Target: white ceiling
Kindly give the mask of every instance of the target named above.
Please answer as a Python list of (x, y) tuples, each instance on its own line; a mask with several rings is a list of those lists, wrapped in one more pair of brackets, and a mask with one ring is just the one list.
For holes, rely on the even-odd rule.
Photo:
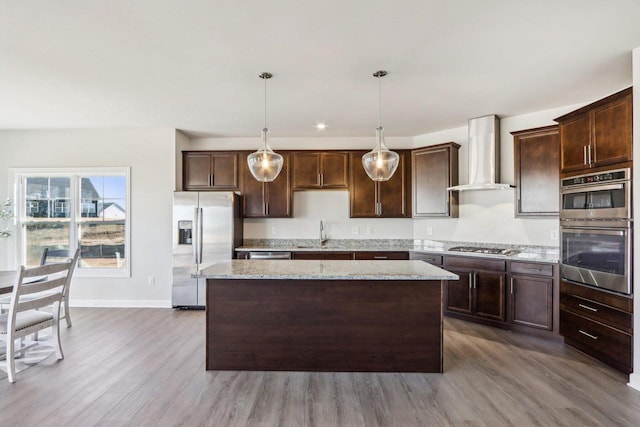
[[(372, 136), (377, 123), (377, 81), (371, 74), (380, 68), (390, 72), (382, 81), (383, 123), (387, 136), (411, 136), (464, 125), (468, 118), (494, 113), (503, 117), (595, 100), (631, 84), (631, 49), (640, 46), (640, 0), (313, 0), (126, 0), (92, 1), (81, 0), (31, 1), (0, 0), (0, 129), (122, 127), (171, 127), (204, 136), (258, 136), (263, 124), (263, 82), (257, 75), (266, 70), (275, 75), (268, 83), (268, 124), (272, 136)], [(320, 134), (313, 125), (326, 121), (328, 129)]]

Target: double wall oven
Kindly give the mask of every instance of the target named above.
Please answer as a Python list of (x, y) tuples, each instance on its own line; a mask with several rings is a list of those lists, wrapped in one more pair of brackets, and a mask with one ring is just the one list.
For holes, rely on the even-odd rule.
[(563, 178), (561, 182), (561, 197), (560, 226), (561, 236), (560, 249), (561, 275), (563, 279), (576, 283), (595, 287), (625, 295), (632, 295), (632, 237), (631, 172), (629, 168)]

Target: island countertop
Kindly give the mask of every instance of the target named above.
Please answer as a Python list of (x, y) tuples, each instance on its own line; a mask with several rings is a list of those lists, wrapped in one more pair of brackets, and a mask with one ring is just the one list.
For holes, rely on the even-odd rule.
[(211, 279), (284, 279), (325, 280), (458, 280), (459, 276), (440, 268), (421, 261), (413, 260), (374, 261), (336, 260), (226, 260), (212, 265), (202, 270), (198, 276)]

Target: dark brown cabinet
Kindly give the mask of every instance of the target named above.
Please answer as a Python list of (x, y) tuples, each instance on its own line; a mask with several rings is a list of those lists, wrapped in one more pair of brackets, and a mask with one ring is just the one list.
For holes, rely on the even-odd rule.
[(570, 283), (561, 280), (560, 289), (560, 333), (564, 338), (565, 343), (627, 374), (633, 370), (633, 299)]
[(348, 153), (344, 152), (293, 152), (292, 159), (293, 190), (318, 189), (348, 189), (348, 182), (349, 160)]
[(560, 143), (561, 147), (560, 166), (562, 174), (632, 161), (632, 88), (628, 88), (556, 119), (559, 124)]
[(458, 217), (458, 191), (447, 191), (448, 187), (458, 185), (458, 151), (461, 145), (450, 142), (411, 151), (411, 158), (413, 205), (412, 213), (413, 217)]
[(297, 260), (353, 260), (353, 252), (320, 251), (322, 252), (308, 251), (302, 251), (298, 252), (292, 252), (292, 259)]
[(506, 265), (505, 261), (451, 256), (445, 256), (445, 269), (460, 275), (460, 281), (447, 281), (445, 288), (445, 310), (450, 312), (459, 313), (472, 316), (476, 318), (492, 321), (504, 322), (506, 318), (505, 289), (505, 277)]
[(558, 125), (512, 132), (514, 139), (514, 157), (516, 190), (515, 217), (557, 216), (559, 211), (559, 185), (560, 173), (559, 169), (560, 143)]
[(199, 191), (206, 190), (239, 190), (238, 167), (239, 152), (183, 152), (183, 189), (188, 191), (193, 190)]
[(351, 167), (350, 172), (350, 218), (410, 218), (410, 189), (409, 176), (410, 164), (409, 155), (406, 150), (397, 150), (400, 157), (398, 168), (389, 181), (379, 182), (371, 180), (366, 173), (361, 162), (361, 156), (367, 152), (350, 152), (350, 158)]
[(394, 252), (384, 251), (365, 251), (361, 252), (354, 252), (354, 259), (357, 260), (409, 260), (409, 253), (405, 251)]
[(268, 183), (255, 180), (250, 171), (246, 163), (246, 158), (249, 153), (242, 153), (242, 186), (243, 216), (246, 218), (286, 218), (292, 216), (292, 192), (290, 175), (290, 154), (285, 152), (279, 152), (283, 157), (284, 163), (281, 171), (274, 181)]
[(510, 268), (511, 273), (510, 278), (508, 297), (509, 301), (509, 322), (516, 325), (520, 325), (538, 329), (549, 330), (553, 329), (553, 298), (554, 270), (552, 264), (525, 263), (512, 261)]

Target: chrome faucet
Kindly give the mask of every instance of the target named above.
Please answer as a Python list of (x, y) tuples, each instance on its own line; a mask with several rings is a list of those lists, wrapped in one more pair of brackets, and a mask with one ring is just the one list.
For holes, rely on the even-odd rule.
[(320, 222), (320, 223), (319, 245), (322, 245), (327, 241), (326, 234), (324, 231), (324, 225), (322, 219)]

